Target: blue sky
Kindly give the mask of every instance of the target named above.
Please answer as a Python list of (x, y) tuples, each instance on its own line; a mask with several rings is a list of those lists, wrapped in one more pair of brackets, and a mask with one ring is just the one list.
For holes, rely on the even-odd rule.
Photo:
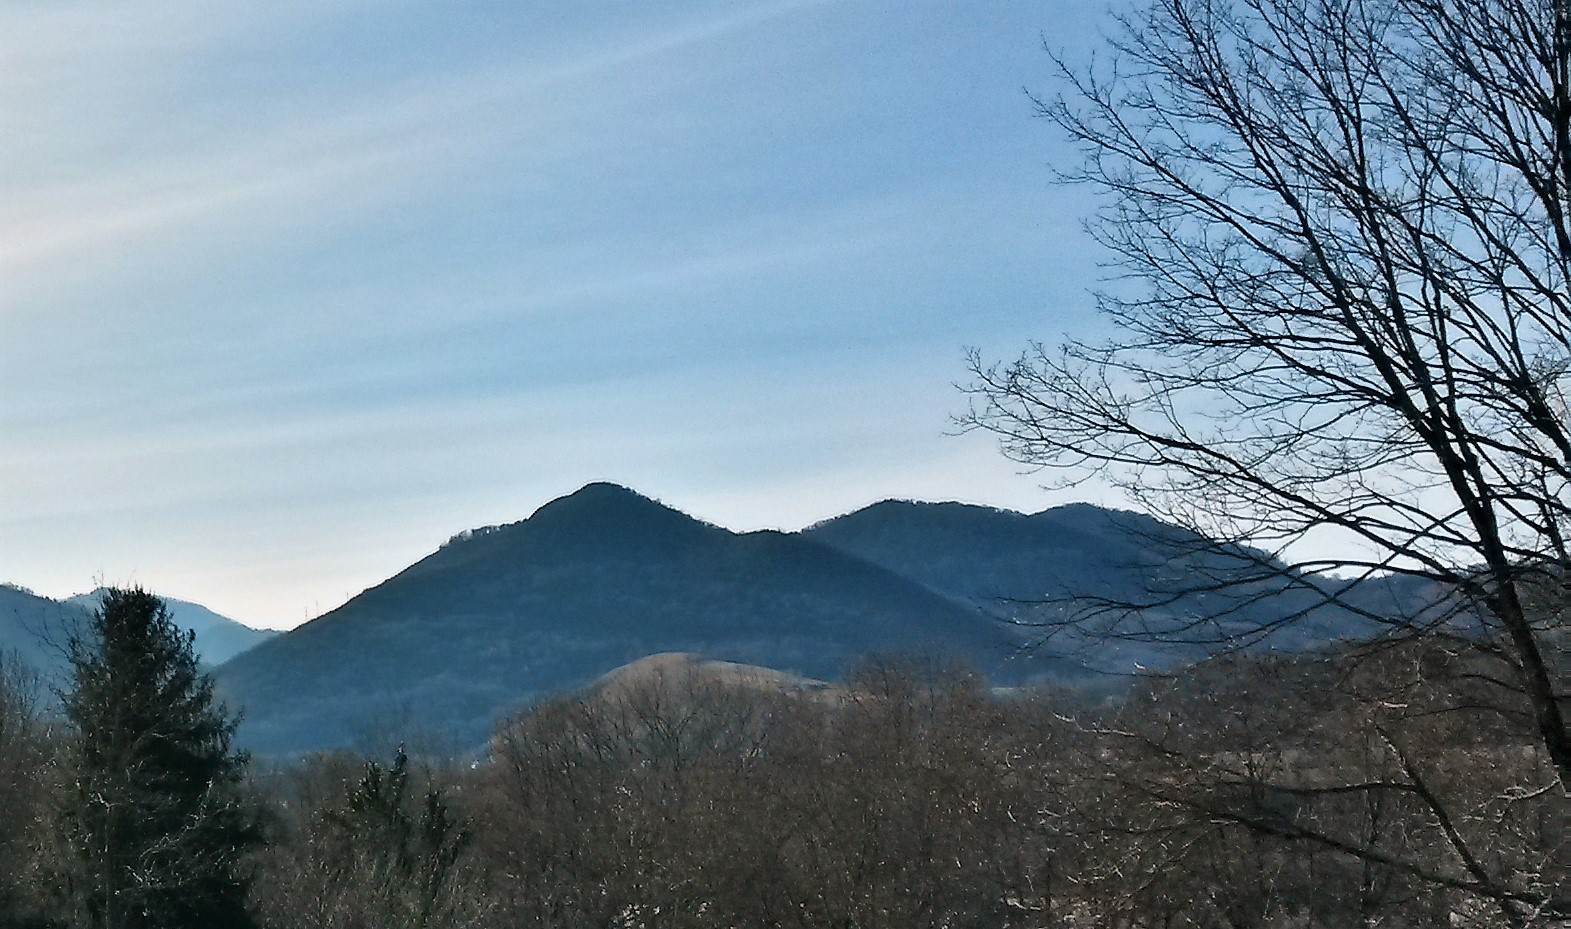
[(1053, 90), (1043, 45), (1084, 50), (1107, 25), (1100, 4), (1007, 2), (271, 2), (0, 5), (0, 578), (58, 597), (105, 582), (136, 582), (258, 625), (294, 626), (392, 574), (465, 527), (514, 520), (591, 480), (614, 480), (729, 528), (798, 527), (886, 497), (966, 500), (1034, 510), (1060, 501), (978, 435), (952, 436), (967, 345), (996, 358), (1088, 328), (1098, 256), (1080, 229), (1089, 194), (1051, 184), (1048, 165), (1074, 155), (1032, 111), (1022, 88)]

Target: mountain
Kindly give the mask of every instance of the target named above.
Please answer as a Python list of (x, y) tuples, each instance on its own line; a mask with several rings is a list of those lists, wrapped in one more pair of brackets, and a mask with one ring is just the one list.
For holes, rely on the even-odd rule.
[[(195, 633), (194, 647), (199, 659), (206, 666), (216, 666), (252, 647), (278, 635), (277, 631), (256, 629), (223, 616), (199, 604), (167, 597), (161, 597), (174, 623), (181, 628)], [(65, 601), (89, 611), (95, 611), (100, 605), (105, 589), (99, 588), (89, 593), (75, 595)]]
[(44, 676), (46, 682), (61, 683), (67, 670), (66, 644), (71, 634), (89, 620), (89, 611), (79, 606), (39, 596), (23, 588), (8, 584), (0, 584), (0, 654), (13, 656)]
[(260, 752), (300, 751), (342, 745), (375, 719), (393, 717), (448, 727), (461, 745), (480, 745), (499, 713), (537, 696), (584, 685), (618, 666), (660, 652), (686, 652), (822, 679), (836, 679), (854, 660), (871, 651), (930, 649), (967, 657), (995, 679), (1015, 682), (1048, 669), (1014, 657), (1014, 642), (976, 608), (806, 536), (768, 531), (739, 534), (699, 521), (615, 484), (593, 484), (542, 507), (525, 521), (460, 534), (436, 552), (337, 609), (227, 662), (216, 674), (224, 697), (247, 712), (239, 738)]
[[(998, 686), (1044, 679), (1117, 687), (1132, 670), (1172, 667), (1237, 647), (1299, 649), (1380, 631), (1366, 615), (1329, 600), (1330, 582), (1298, 574), (1258, 551), (1217, 543), (1146, 515), (1079, 504), (1028, 514), (963, 504), (886, 501), (794, 533), (736, 533), (704, 523), (618, 485), (593, 484), (542, 507), (525, 521), (462, 532), (434, 553), (330, 613), (235, 657), (216, 671), (222, 694), (247, 714), (239, 738), (264, 753), (307, 751), (385, 737), (389, 724), (447, 733), (460, 746), (480, 746), (498, 715), (540, 696), (584, 687), (611, 670), (660, 653), (691, 653), (699, 660), (759, 666), (802, 678), (833, 681), (869, 652), (928, 650), (966, 659)], [(1417, 589), (1397, 578), (1351, 584), (1344, 599), (1377, 614), (1401, 610)], [(1139, 612), (1086, 610), (1088, 602), (1147, 604)]]
[(1129, 577), (1159, 569), (1163, 560), (1153, 552), (1153, 541), (1179, 541), (1182, 535), (1172, 527), (1141, 515), (1076, 504), (1029, 515), (1012, 511), (959, 503), (933, 503), (887, 500), (810, 527), (802, 533), (819, 542), (877, 563), (939, 591), (1005, 611), (1005, 600), (1037, 601), (1069, 593), (1069, 583), (1088, 592), (1107, 593), (1128, 587)]
[[(83, 628), (101, 601), (103, 588), (60, 601), (44, 597), (16, 585), (0, 584), (0, 654), (13, 654), (52, 681), (62, 681), (68, 668), (65, 647), (72, 632)], [(172, 618), (179, 627), (196, 632), (195, 646), (199, 659), (206, 665), (213, 666), (279, 633), (249, 628), (192, 602), (164, 598)]]
[[(944, 596), (978, 606), (1014, 630), (1018, 640), (1050, 654), (1079, 661), (1090, 671), (1124, 672), (1199, 659), (1224, 647), (1223, 637), (1242, 635), (1261, 647), (1304, 648), (1330, 640), (1371, 634), (1377, 627), (1356, 612), (1326, 602), (1326, 583), (1295, 573), (1260, 551), (1218, 544), (1189, 531), (1142, 514), (1076, 503), (1029, 514), (965, 504), (885, 501), (806, 529), (805, 536), (903, 575)], [(1389, 612), (1403, 599), (1392, 582), (1357, 585), (1350, 598), (1362, 606)], [(1146, 604), (1137, 614), (1088, 604)], [(1115, 621), (1133, 636), (1105, 636)]]

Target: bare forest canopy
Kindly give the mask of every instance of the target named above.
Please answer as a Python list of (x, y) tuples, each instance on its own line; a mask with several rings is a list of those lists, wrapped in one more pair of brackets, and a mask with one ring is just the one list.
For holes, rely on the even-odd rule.
[[(964, 665), (896, 655), (860, 661), (840, 687), (741, 666), (670, 655), (639, 662), (576, 693), (552, 696), (501, 720), (481, 760), (460, 762), (388, 733), (367, 733), (359, 749), (255, 766), (243, 796), (265, 839), (245, 858), (250, 918), (263, 927), (744, 926), (1136, 926), (1561, 925), (1570, 914), (1565, 807), (1520, 695), (1496, 682), (1499, 658), (1466, 642), (1433, 640), (1299, 657), (1235, 656), (1210, 660), (1177, 678), (1149, 680), (1121, 699), (1095, 702), (1050, 686), (998, 696)], [(0, 712), (0, 926), (42, 926), (70, 900), (70, 858), (55, 826), (74, 782), (72, 736), (34, 713), (8, 677)]]

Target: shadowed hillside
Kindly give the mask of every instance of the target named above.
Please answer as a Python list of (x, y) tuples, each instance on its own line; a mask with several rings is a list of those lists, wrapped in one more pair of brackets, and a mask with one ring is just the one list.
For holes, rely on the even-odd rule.
[(769, 532), (738, 534), (706, 524), (616, 485), (595, 484), (546, 505), (524, 522), (462, 534), (431, 556), (321, 617), (222, 666), (218, 675), (225, 696), (248, 713), (241, 739), (259, 751), (292, 751), (343, 744), (367, 721), (393, 713), (418, 724), (439, 725), (466, 746), (482, 743), (496, 714), (539, 695), (585, 684), (611, 669), (653, 653), (681, 651), (825, 679), (835, 679), (851, 661), (870, 651), (927, 648), (965, 656), (998, 680), (1028, 678), (1033, 666), (1013, 659), (1010, 638), (973, 606), (954, 601), (873, 564), (800, 536)]
[[(1082, 504), (1065, 505), (1029, 515), (967, 504), (885, 501), (806, 529), (804, 535), (918, 581), (941, 595), (976, 605), (999, 619), (1021, 642), (1035, 644), (1050, 654), (1072, 657), (1090, 669), (1125, 672), (1203, 658), (1225, 643), (1220, 640), (1262, 629), (1257, 645), (1296, 648), (1375, 633), (1380, 626), (1339, 605), (1329, 605), (1317, 584), (1259, 552), (1219, 544), (1142, 514)], [(1412, 601), (1411, 585), (1384, 580), (1360, 584), (1344, 600), (1385, 615)], [(1138, 613), (1113, 607), (1116, 603), (1145, 605)]]
[(74, 604), (64, 603), (36, 595), (22, 588), (7, 584), (0, 584), (0, 654), (9, 652), (50, 681), (58, 681), (68, 668), (65, 647), (71, 632), (87, 620), (90, 611)]
[[(330, 613), (241, 655), (218, 669), (222, 693), (248, 714), (240, 738), (259, 752), (289, 752), (342, 745), (392, 724), (442, 734), (460, 746), (480, 746), (497, 715), (543, 695), (583, 686), (612, 669), (654, 654), (679, 651), (832, 682), (867, 652), (928, 650), (964, 659), (1000, 686), (1044, 679), (1117, 688), (1142, 669), (1168, 667), (1236, 647), (1297, 649), (1374, 633), (1380, 627), (1342, 606), (1329, 606), (1315, 583), (1252, 551), (1220, 545), (1144, 515), (1075, 504), (1030, 515), (954, 503), (884, 502), (791, 535), (770, 531), (739, 534), (697, 520), (617, 485), (593, 484), (542, 507), (526, 521), (461, 532), (436, 552)], [(1407, 596), (1401, 584), (1380, 582), (1362, 585), (1354, 594), (1384, 612)], [(1137, 612), (1087, 607), (1098, 602), (1151, 605)]]

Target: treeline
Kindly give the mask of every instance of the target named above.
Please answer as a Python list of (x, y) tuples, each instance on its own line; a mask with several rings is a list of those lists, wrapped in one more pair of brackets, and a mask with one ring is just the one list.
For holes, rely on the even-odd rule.
[[(253, 770), (244, 795), (258, 832), (233, 874), (247, 890), (245, 919), (263, 927), (895, 927), (1092, 926), (1149, 927), (1564, 926), (1571, 857), (1566, 798), (1532, 732), (1531, 714), (1485, 650), (1464, 642), (1433, 639), (1319, 656), (1221, 658), (1172, 678), (1144, 682), (1125, 698), (1093, 704), (1067, 691), (995, 693), (965, 668), (928, 658), (871, 658), (833, 690), (793, 689), (718, 665), (671, 661), (523, 710), (499, 726), (484, 758), (463, 763), (396, 750), (370, 758), (342, 752)], [(157, 925), (125, 912), (112, 923), (81, 907), (81, 861), (60, 825), (80, 819), (78, 727), (50, 721), (14, 669), (0, 695), (0, 926)]]

